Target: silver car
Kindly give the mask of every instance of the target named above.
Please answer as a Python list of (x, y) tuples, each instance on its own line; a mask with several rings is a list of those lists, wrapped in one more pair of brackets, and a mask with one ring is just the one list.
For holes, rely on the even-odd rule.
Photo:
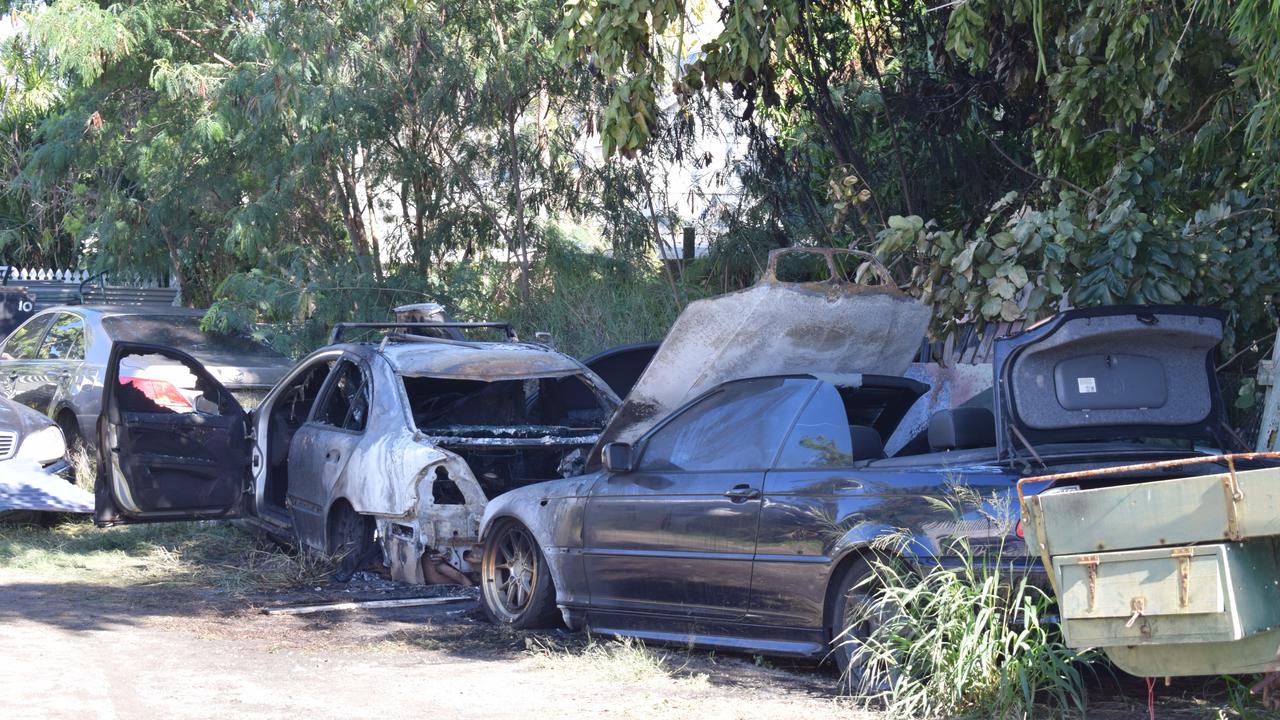
[[(99, 461), (98, 525), (197, 519), (242, 518), (276, 535), (291, 536), (303, 547), (326, 556), (344, 558), (344, 573), (380, 556), (395, 579), (415, 583), (470, 582), (478, 570), (479, 521), (489, 498), (525, 484), (580, 472), (579, 461), (621, 402), (604, 381), (580, 361), (543, 345), (516, 341), (486, 342), (410, 334), (423, 324), (385, 324), (390, 333), (375, 342), (334, 342), (306, 357), (249, 413), (213, 372), (186, 353), (152, 344), (117, 343), (108, 366)], [(177, 369), (171, 382), (196, 389), (184, 406), (169, 406), (130, 381), (129, 364), (164, 360)], [(435, 322), (430, 328), (453, 331), (469, 324)]]
[[(148, 342), (182, 349), (198, 359), (244, 404), (252, 407), (293, 366), (292, 360), (245, 335), (204, 332), (199, 328), (204, 311), (179, 308), (65, 306), (50, 308), (31, 317), (0, 343), (0, 394), (47, 415), (59, 425), (70, 447), (84, 440), (92, 450), (96, 441), (94, 428), (99, 415), (106, 367), (111, 348), (115, 342)], [(131, 383), (177, 410), (187, 406), (198, 393), (170, 377), (177, 365), (162, 358), (136, 360), (124, 369)]]
[(83, 513), (93, 511), (93, 495), (69, 482), (71, 471), (66, 455), (66, 447), (60, 430), (50, 419), (35, 411), (6, 399), (0, 398), (0, 517), (7, 521), (47, 523), (56, 521), (60, 513), (70, 512)]

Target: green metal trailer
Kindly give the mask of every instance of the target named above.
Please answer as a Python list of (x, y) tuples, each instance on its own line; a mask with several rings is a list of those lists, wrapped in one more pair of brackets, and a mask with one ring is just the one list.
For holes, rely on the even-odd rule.
[[(1120, 669), (1147, 677), (1280, 672), (1280, 466), (1271, 466), (1279, 452), (1207, 456), (1024, 478), (1018, 485), (1027, 539), (1043, 561), (1058, 599), (1063, 632), (1069, 646), (1101, 648)], [(1124, 477), (1176, 474), (1181, 466), (1221, 466), (1222, 472), (1127, 483)], [(1023, 492), (1028, 485), (1052, 483), (1049, 489), (1033, 495)]]

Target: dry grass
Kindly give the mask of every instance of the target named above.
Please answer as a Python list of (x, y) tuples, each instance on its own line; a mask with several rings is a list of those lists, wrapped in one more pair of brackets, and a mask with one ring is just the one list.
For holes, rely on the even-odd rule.
[(660, 652), (646, 646), (642, 641), (629, 638), (606, 640), (588, 637), (585, 643), (560, 644), (544, 636), (527, 636), (526, 648), (539, 668), (581, 676), (589, 676), (601, 681), (625, 684), (638, 684), (671, 680), (683, 685), (702, 687), (708, 685), (708, 675), (689, 670), (688, 658), (679, 653)]
[(0, 525), (0, 575), (119, 586), (158, 585), (208, 588), (238, 596), (264, 591), (315, 584), (326, 580), (330, 566), (308, 556), (291, 554), (226, 524), (197, 522), (145, 525), (99, 529), (87, 521), (71, 521), (50, 528)]
[(72, 469), (75, 485), (91, 493), (94, 492), (94, 488), (97, 462), (95, 457), (91, 454), (83, 443), (75, 443), (68, 453), (68, 459)]

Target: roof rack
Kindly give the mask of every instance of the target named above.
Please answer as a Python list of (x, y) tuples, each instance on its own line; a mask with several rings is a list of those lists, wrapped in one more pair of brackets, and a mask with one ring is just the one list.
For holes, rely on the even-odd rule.
[(349, 329), (429, 329), (450, 328), (461, 329), (484, 328), (494, 328), (503, 330), (508, 341), (518, 341), (518, 337), (510, 323), (502, 322), (342, 322), (334, 325), (329, 340), (329, 344), (335, 344), (341, 342), (344, 332)]

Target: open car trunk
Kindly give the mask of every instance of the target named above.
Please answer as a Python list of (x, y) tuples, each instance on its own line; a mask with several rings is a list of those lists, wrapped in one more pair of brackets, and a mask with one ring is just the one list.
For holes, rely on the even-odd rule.
[(1057, 597), (1064, 636), (1071, 647), (1101, 647), (1120, 668), (1138, 676), (1213, 675), (1280, 670), (1280, 464), (1279, 454), (1218, 455), (1230, 442), (1213, 361), (1226, 319), (1220, 311), (1189, 307), (1116, 307), (1066, 312), (996, 346), (997, 439), (1002, 457), (1054, 458), (1057, 449), (1075, 444), (1093, 453), (1020, 480), (1019, 489), (1028, 543), (1044, 564)]
[(1177, 442), (1186, 447), (1195, 442), (1227, 447), (1223, 406), (1213, 364), (1213, 354), (1223, 336), (1226, 314), (1219, 310), (1182, 306), (1125, 307), (1118, 306), (1066, 311), (1018, 335), (998, 341), (995, 355), (997, 440), (1003, 456), (1028, 453), (1035, 444), (1084, 441), (1128, 441), (1168, 445)]

